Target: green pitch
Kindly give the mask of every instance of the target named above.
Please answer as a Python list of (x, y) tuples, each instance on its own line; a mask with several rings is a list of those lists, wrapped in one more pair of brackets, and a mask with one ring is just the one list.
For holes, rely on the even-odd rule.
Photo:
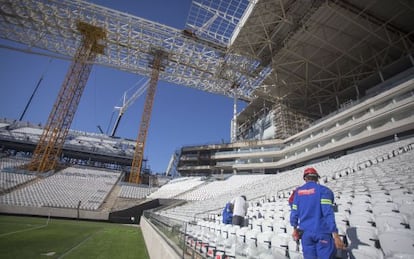
[(109, 258), (125, 258), (148, 259), (149, 257), (140, 228), (117, 224), (71, 220), (51, 219), (30, 217), (8, 216), (0, 215), (0, 258), (4, 259), (9, 258), (40, 258), (44, 259), (51, 258)]

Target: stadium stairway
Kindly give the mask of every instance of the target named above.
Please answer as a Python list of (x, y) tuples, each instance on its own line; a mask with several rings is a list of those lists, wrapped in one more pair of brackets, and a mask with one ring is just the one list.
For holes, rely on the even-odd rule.
[(111, 212), (114, 207), (120, 192), (121, 188), (119, 185), (120, 184), (115, 184), (113, 189), (111, 191), (108, 196), (104, 201), (102, 205), (102, 211), (106, 211)]

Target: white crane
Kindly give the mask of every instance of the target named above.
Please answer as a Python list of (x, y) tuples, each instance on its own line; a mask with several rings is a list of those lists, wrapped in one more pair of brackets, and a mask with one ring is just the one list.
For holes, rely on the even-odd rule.
[(123, 98), (123, 102), (122, 106), (115, 106), (114, 108), (119, 111), (118, 116), (115, 122), (114, 127), (111, 134), (112, 138), (115, 134), (121, 119), (123, 115), (130, 105), (135, 102), (136, 99), (144, 93), (147, 89), (149, 85), (150, 79), (148, 79), (134, 92), (132, 96), (130, 96), (127, 100), (127, 92), (131, 89), (135, 87), (142, 82), (143, 79), (140, 79), (134, 86), (128, 90), (124, 92)]

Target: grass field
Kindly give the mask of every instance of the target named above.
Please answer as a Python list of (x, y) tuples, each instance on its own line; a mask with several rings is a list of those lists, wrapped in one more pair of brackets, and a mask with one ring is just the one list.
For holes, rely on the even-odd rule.
[(0, 258), (69, 258), (127, 258), (148, 259), (149, 257), (140, 228), (132, 226), (108, 223), (83, 221), (41, 218), (33, 217), (7, 216), (0, 215)]

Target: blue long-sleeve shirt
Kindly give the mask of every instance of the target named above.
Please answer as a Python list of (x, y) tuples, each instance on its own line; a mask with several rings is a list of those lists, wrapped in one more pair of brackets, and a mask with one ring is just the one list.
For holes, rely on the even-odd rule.
[(290, 223), (293, 227), (297, 227), (305, 231), (311, 231), (315, 233), (330, 233), (337, 232), (333, 207), (334, 197), (333, 192), (328, 188), (315, 182), (309, 181), (296, 190), (291, 212), (290, 217)]

